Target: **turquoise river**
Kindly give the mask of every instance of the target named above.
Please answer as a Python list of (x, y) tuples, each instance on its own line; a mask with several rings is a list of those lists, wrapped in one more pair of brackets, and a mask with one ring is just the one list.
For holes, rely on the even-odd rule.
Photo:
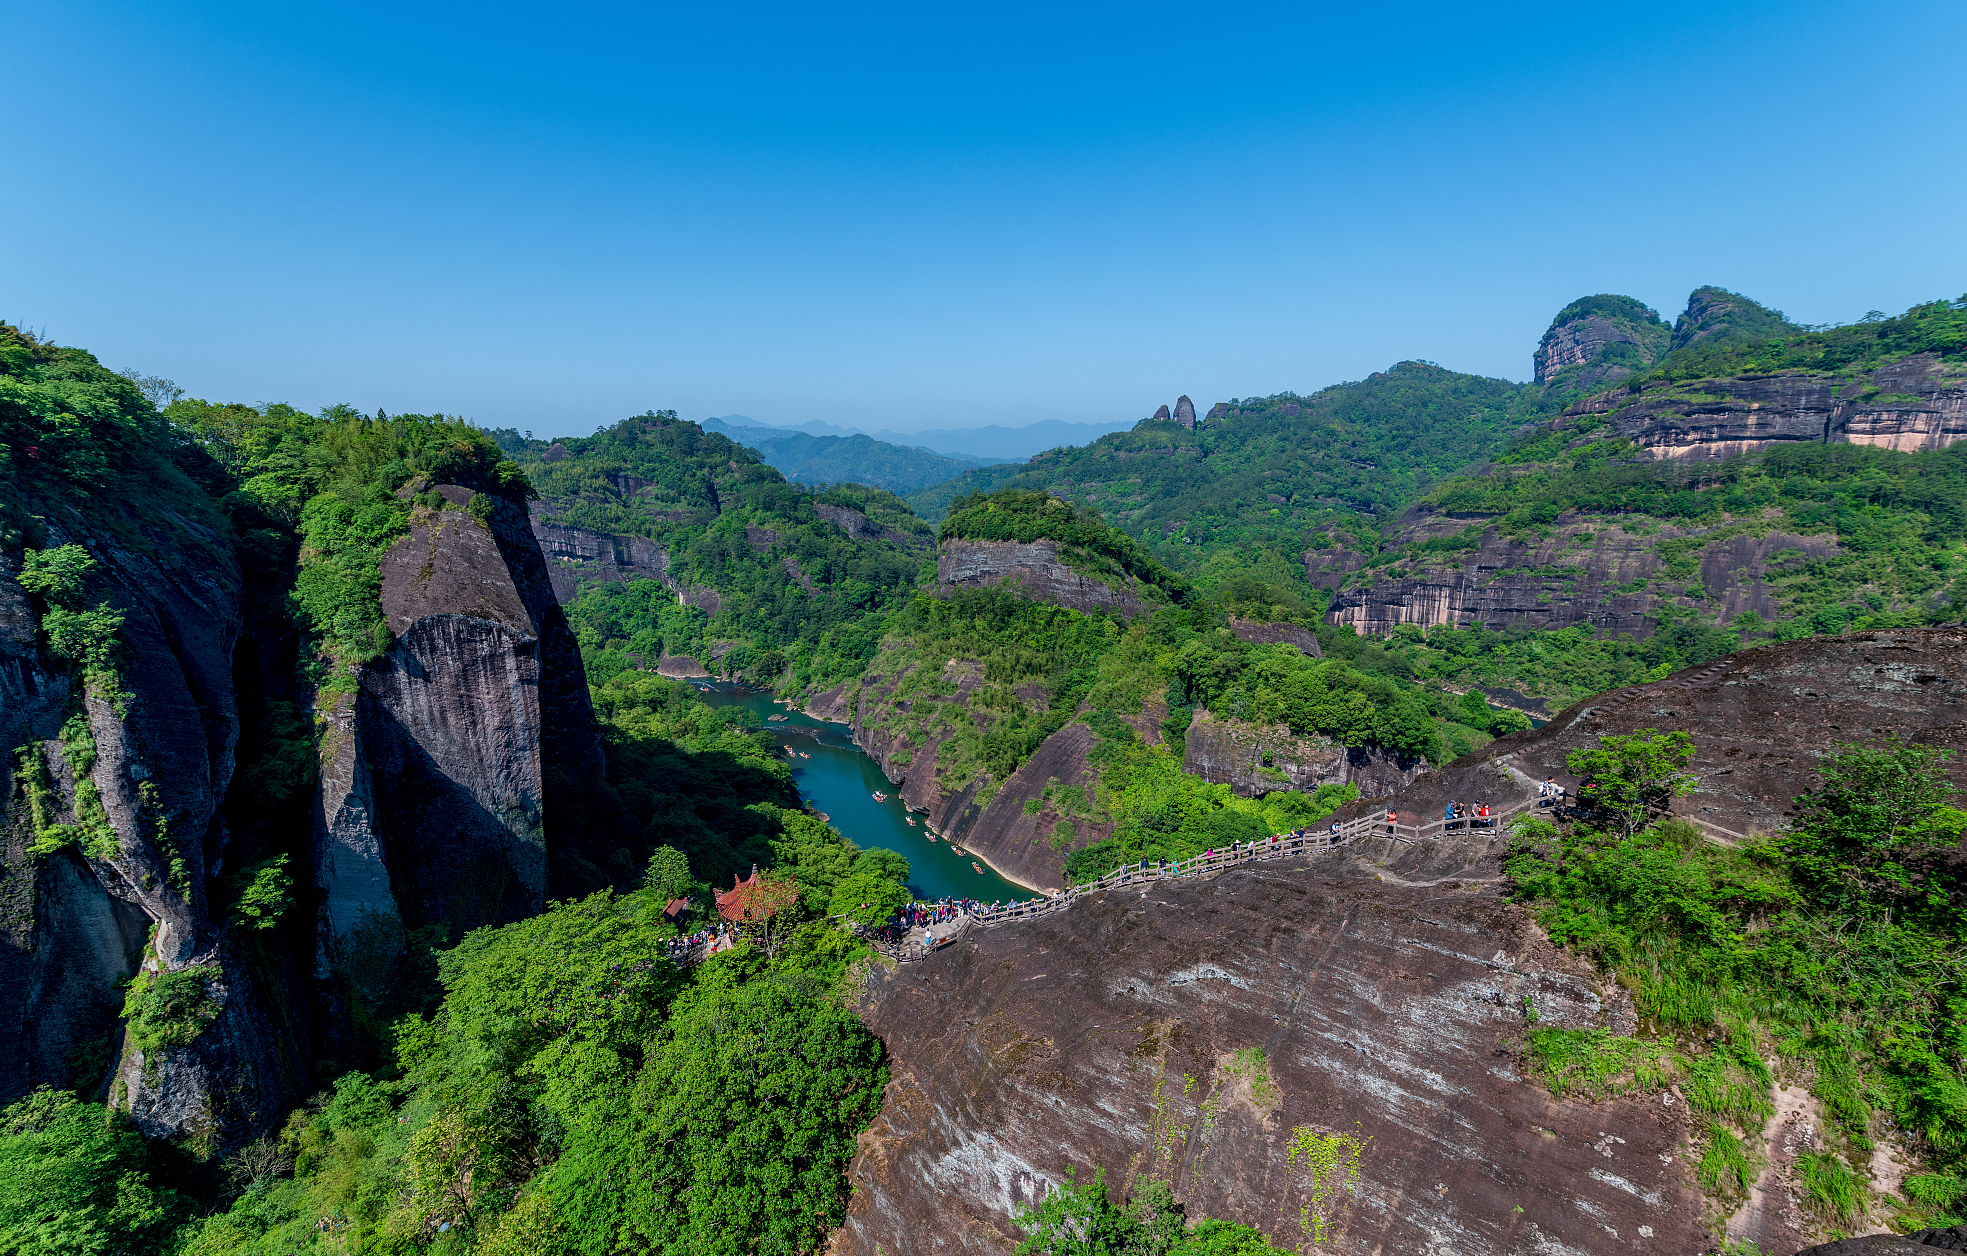
[[(1007, 880), (981, 861), (955, 854), (948, 842), (930, 837), (922, 814), (911, 814), (875, 761), (854, 745), (847, 725), (818, 720), (776, 701), (769, 693), (729, 684), (692, 681), (706, 702), (715, 707), (736, 706), (754, 715), (782, 750), (794, 750), (793, 777), (802, 798), (860, 848), (891, 848), (910, 862), (909, 890), (921, 901), (964, 896), (987, 902), (1037, 897), (1036, 893)], [(883, 802), (872, 798), (876, 790), (889, 796)]]

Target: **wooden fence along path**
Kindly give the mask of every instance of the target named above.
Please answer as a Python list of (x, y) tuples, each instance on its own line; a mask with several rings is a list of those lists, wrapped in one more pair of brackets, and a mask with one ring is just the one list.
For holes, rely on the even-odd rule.
[[(988, 928), (1016, 921), (1026, 921), (1069, 909), (1084, 895), (1153, 882), (1214, 875), (1232, 867), (1265, 860), (1323, 854), (1362, 840), (1378, 839), (1410, 844), (1441, 836), (1453, 829), (1498, 831), (1504, 819), (1545, 806), (1555, 814), (1568, 802), (1565, 794), (1550, 798), (1526, 798), (1493, 810), (1488, 817), (1439, 818), (1426, 822), (1388, 821), (1386, 811), (1338, 823), (1337, 830), (1285, 834), (1179, 860), (1125, 864), (1095, 880), (1071, 886), (1057, 894), (959, 916), (931, 947), (914, 939), (897, 945), (864, 930), (867, 940), (883, 954), (902, 962), (916, 961), (966, 935), (973, 928)], [(1726, 845), (1747, 837), (1694, 816), (1676, 816), (1702, 826), (1711, 839)], [(710, 954), (716, 940), (698, 945), (678, 958), (678, 964), (689, 965)]]

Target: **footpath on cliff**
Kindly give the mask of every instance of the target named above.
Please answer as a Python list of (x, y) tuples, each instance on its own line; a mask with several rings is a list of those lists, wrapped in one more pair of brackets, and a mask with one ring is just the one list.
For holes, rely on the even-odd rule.
[[(1584, 1031), (1581, 1041), (1644, 1042), (1632, 989), (1547, 938), (1526, 910), (1506, 899), (1501, 865), (1507, 834), (1476, 830), (1413, 843), (1364, 838), (1326, 855), (1257, 861), (1209, 877), (1147, 882), (1080, 897), (1069, 909), (998, 928), (976, 928), (917, 963), (877, 971), (864, 991), (863, 1016), (890, 1047), (894, 1075), (881, 1118), (862, 1140), (841, 1251), (1003, 1252), (1019, 1237), (1013, 1217), (1076, 1171), (1104, 1170), (1117, 1199), (1147, 1179), (1169, 1181), (1192, 1210), (1260, 1226), (1277, 1242), (1313, 1242), (1325, 1252), (1710, 1251), (1725, 1238), (1788, 1254), (1817, 1241), (1826, 1229), (1803, 1184), (1832, 1132), (1806, 1075), (1778, 1074), (1796, 1093), (1801, 1127), (1774, 1121), (1744, 1145), (1753, 1170), (1739, 1192), (1706, 1190), (1697, 1164), (1718, 1135), (1691, 1106), (1689, 1084), (1613, 1085), (1555, 1098), (1552, 1066), (1531, 1044), (1550, 1030)], [(1778, 832), (1816, 782), (1818, 754), (1840, 739), (1955, 746), (1967, 721), (1967, 632), (1915, 629), (1774, 645), (1569, 708), (1543, 728), (1503, 738), (1387, 800), (1346, 809), (1438, 815), (1445, 798), (1534, 799), (1538, 780), (1571, 784), (1564, 757), (1604, 736), (1676, 728), (1692, 735), (1695, 790), (1673, 801), (1674, 813), (1749, 836)], [(1913, 1163), (1908, 1146), (1877, 1130), (1882, 1165)], [(1884, 1167), (1867, 1188), (1882, 1198), (1903, 1189)], [(903, 1219), (934, 1214), (942, 1223), (926, 1230)]]

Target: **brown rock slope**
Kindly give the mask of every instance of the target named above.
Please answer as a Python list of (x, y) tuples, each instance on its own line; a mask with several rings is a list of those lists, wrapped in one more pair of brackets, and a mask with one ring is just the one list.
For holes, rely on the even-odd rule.
[[(1542, 1023), (1631, 1031), (1624, 995), (1544, 940), (1526, 914), (1499, 898), (1500, 836), (1479, 832), (1409, 845), (1367, 840), (1329, 857), (1247, 865), (1216, 878), (1104, 893), (1037, 921), (981, 930), (925, 962), (879, 972), (866, 991), (864, 1015), (894, 1055), (893, 1089), (852, 1170), (856, 1191), (840, 1252), (1009, 1252), (1014, 1212), (1073, 1167), (1104, 1167), (1118, 1189), (1149, 1175), (1172, 1180), (1191, 1211), (1256, 1224), (1284, 1247), (1305, 1245), (1299, 1211), (1316, 1203), (1292, 1140), (1350, 1135), (1362, 1141), (1357, 1183), (1331, 1199), (1325, 1253), (1692, 1252), (1710, 1250), (1703, 1207), (1683, 1158), (1682, 1110), (1659, 1099), (1558, 1103), (1524, 1074), (1522, 998), (1530, 997)], [(1392, 803), (1407, 816), (1439, 815), (1442, 801), (1532, 798), (1537, 779), (1567, 776), (1563, 755), (1603, 734), (1656, 726), (1692, 732), (1698, 788), (1675, 808), (1742, 833), (1778, 828), (1832, 742), (1894, 734), (1951, 747), (1967, 736), (1967, 631), (1877, 632), (1768, 646), (1567, 708), (1545, 728), (1503, 738), (1400, 791)], [(1238, 1073), (1232, 1053), (1262, 1048), (1269, 1074)]]
[[(1310, 1250), (1306, 1208), (1325, 1213), (1324, 1253), (1687, 1252), (1702, 1250), (1701, 1208), (1672, 1153), (1681, 1135), (1679, 1110), (1655, 1100), (1560, 1104), (1522, 1074), (1522, 1003), (1530, 997), (1545, 1024), (1623, 1024), (1629, 1016), (1617, 992), (1547, 945), (1522, 914), (1488, 893), (1331, 879), (1327, 868), (1285, 861), (1240, 868), (1215, 880), (1098, 895), (1050, 918), (986, 931), (922, 963), (884, 971), (868, 989), (866, 1017), (893, 1054), (891, 1091), (851, 1170), (856, 1192), (838, 1252), (1008, 1253), (1017, 1238), (1012, 1215), (1072, 1169), (1104, 1168), (1117, 1195), (1145, 1178), (1171, 1180), (1190, 1211), (1259, 1226), (1281, 1247)], [(1292, 1144), (1336, 1136), (1359, 1140), (1357, 1180), (1322, 1199)], [(1235, 1053), (1261, 1048), (1267, 1068), (1237, 1070)]]
[[(1432, 820), (1447, 800), (1504, 802), (1535, 796), (1535, 782), (1549, 778), (1575, 788), (1564, 761), (1570, 751), (1594, 744), (1598, 735), (1648, 728), (1689, 730), (1696, 746), (1696, 790), (1674, 802), (1674, 811), (1741, 833), (1778, 831), (1793, 813), (1792, 799), (1814, 787), (1816, 762), (1839, 741), (1864, 741), (1893, 736), (1945, 747), (1967, 747), (1967, 632), (1950, 628), (1869, 632), (1764, 646), (1740, 652), (1650, 684), (1624, 688), (1572, 705), (1543, 727), (1499, 739), (1397, 793), (1390, 805), (1408, 815)], [(1389, 852), (1399, 869), (1469, 869), (1470, 847), (1423, 843)], [(1967, 756), (1951, 766), (1955, 781), (1967, 787)]]

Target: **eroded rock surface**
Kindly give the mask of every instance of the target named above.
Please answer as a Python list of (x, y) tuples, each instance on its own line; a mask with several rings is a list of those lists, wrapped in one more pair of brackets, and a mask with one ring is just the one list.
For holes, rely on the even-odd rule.
[(1708, 461), (1759, 451), (1787, 441), (1875, 445), (1905, 452), (1941, 448), (1967, 436), (1967, 373), (1927, 353), (1895, 362), (1865, 373), (1827, 375), (1794, 371), (1693, 382), (1656, 382), (1645, 385), (1636, 397), (1623, 389), (1604, 393), (1573, 405), (1554, 427), (1576, 427), (1587, 418), (1607, 422), (1580, 434), (1580, 440), (1624, 439), (1656, 460)]
[(1429, 770), (1424, 761), (1396, 755), (1376, 747), (1348, 748), (1323, 736), (1297, 736), (1284, 724), (1265, 726), (1224, 717), (1199, 707), (1184, 739), (1183, 770), (1212, 782), (1227, 784), (1240, 796), (1251, 797), (1286, 789), (1309, 793), (1326, 784), (1354, 783), (1367, 798), (1393, 794)]
[(579, 659), (534, 532), (516, 508), (501, 504), (482, 522), (467, 509), (415, 512), (410, 533), (393, 547), (382, 562), (382, 607), (396, 639), (383, 659), (363, 669), (359, 697), (327, 710), (316, 834), (319, 937), (317, 976), (339, 974), (360, 982), (366, 969), (389, 962), (405, 928), (441, 922), (456, 930), (501, 923), (538, 912), (551, 891), (578, 892), (586, 886), (562, 884), (543, 818), (601, 772), (601, 751)]
[(1606, 634), (1651, 635), (1663, 603), (1688, 601), (1689, 590), (1697, 592), (1705, 615), (1728, 618), (1751, 610), (1772, 620), (1781, 614), (1770, 578), (1782, 564), (1830, 558), (1841, 552), (1833, 537), (1732, 529), (1710, 539), (1710, 530), (1665, 527), (1630, 533), (1613, 518), (1568, 512), (1558, 516), (1541, 539), (1509, 539), (1484, 516), (1417, 506), (1403, 513), (1393, 543), (1408, 545), (1480, 530), (1474, 548), (1439, 554), (1417, 552), (1413, 562), (1379, 566), (1362, 579), (1374, 556), (1342, 547), (1306, 551), (1304, 558), (1308, 581), (1331, 592), (1330, 620), (1369, 635), (1386, 635), (1399, 625), (1541, 629), (1591, 625)]
[[(1547, 725), (1498, 739), (1396, 793), (1391, 804), (1405, 815), (1433, 821), (1447, 801), (1504, 803), (1536, 796), (1536, 782), (1551, 778), (1574, 791), (1579, 783), (1564, 765), (1567, 753), (1596, 744), (1597, 736), (1647, 729), (1684, 729), (1696, 745), (1694, 792), (1673, 801), (1673, 810), (1741, 834), (1776, 832), (1794, 813), (1793, 798), (1815, 788), (1817, 763), (1841, 741), (1872, 741), (1891, 736), (1948, 748), (1967, 748), (1967, 632), (1951, 629), (1877, 631), (1771, 645), (1746, 650), (1652, 683), (1612, 691), (1561, 710)], [(1500, 837), (1480, 832), (1398, 849), (1396, 871), (1426, 869), (1473, 873)], [(1957, 754), (1948, 769), (1955, 783), (1967, 789), (1967, 761)], [(1348, 816), (1370, 810), (1361, 802), (1342, 810)]]
[[(129, 1111), (153, 1134), (189, 1134), (220, 1153), (261, 1132), (304, 1095), (303, 1024), (273, 1028), (261, 1000), (229, 1000), (193, 1046), (143, 1060), (116, 1027), (124, 996), (117, 984), (146, 962), (158, 971), (196, 970), (217, 988), (239, 989), (249, 982), (239, 958), (223, 947), (215, 881), (226, 869), (229, 834), (220, 808), (233, 775), (240, 725), (233, 671), (242, 618), (242, 582), (237, 563), (212, 521), (179, 516), (160, 505), (103, 501), (86, 516), (63, 503), (45, 506), (46, 545), (80, 544), (99, 564), (88, 594), (123, 613), (117, 696), (83, 684), (70, 667), (39, 652), (34, 610), (14, 580), (20, 551), (10, 551), (0, 569), (0, 730), (30, 757), (4, 757), (5, 830), (0, 935), (0, 1105), (37, 1086), (76, 1087)], [(38, 858), (28, 854), (36, 823), (20, 771), (24, 764), (37, 777), (47, 824), (82, 825), (79, 788), (92, 785), (107, 832)]]
[(1060, 559), (1058, 544), (1047, 539), (1029, 543), (1005, 541), (952, 541), (943, 543), (938, 557), (937, 588), (947, 591), (969, 587), (1002, 586), (1016, 589), (1028, 597), (1086, 613), (1138, 614), (1150, 609), (1144, 586), (1130, 579), (1109, 581), (1078, 571)]
[[(1522, 912), (1483, 892), (1334, 879), (1337, 868), (1277, 860), (1203, 880), (1095, 896), (1043, 920), (980, 931), (927, 961), (879, 971), (867, 987), (864, 1015), (892, 1052), (888, 1101), (851, 1168), (855, 1191), (839, 1252), (1008, 1253), (1018, 1237), (1011, 1218), (1076, 1166), (1082, 1176), (1102, 1166), (1116, 1195), (1151, 1177), (1171, 1181), (1190, 1212), (1253, 1224), (1293, 1251), (1308, 1243), (1305, 1208), (1325, 1214), (1324, 1253), (1699, 1252), (1705, 1240), (1700, 1201), (1675, 1154), (1684, 1110), (1655, 1098), (1560, 1104), (1524, 1075), (1521, 1005), (1529, 996), (1544, 1024), (1621, 1027), (1631, 1022), (1621, 995), (1548, 945)], [(1357, 1180), (1321, 1201), (1289, 1149), (1296, 1138), (1359, 1140)], [(1235, 1052), (1262, 1049), (1266, 1067), (1236, 1075)]]

